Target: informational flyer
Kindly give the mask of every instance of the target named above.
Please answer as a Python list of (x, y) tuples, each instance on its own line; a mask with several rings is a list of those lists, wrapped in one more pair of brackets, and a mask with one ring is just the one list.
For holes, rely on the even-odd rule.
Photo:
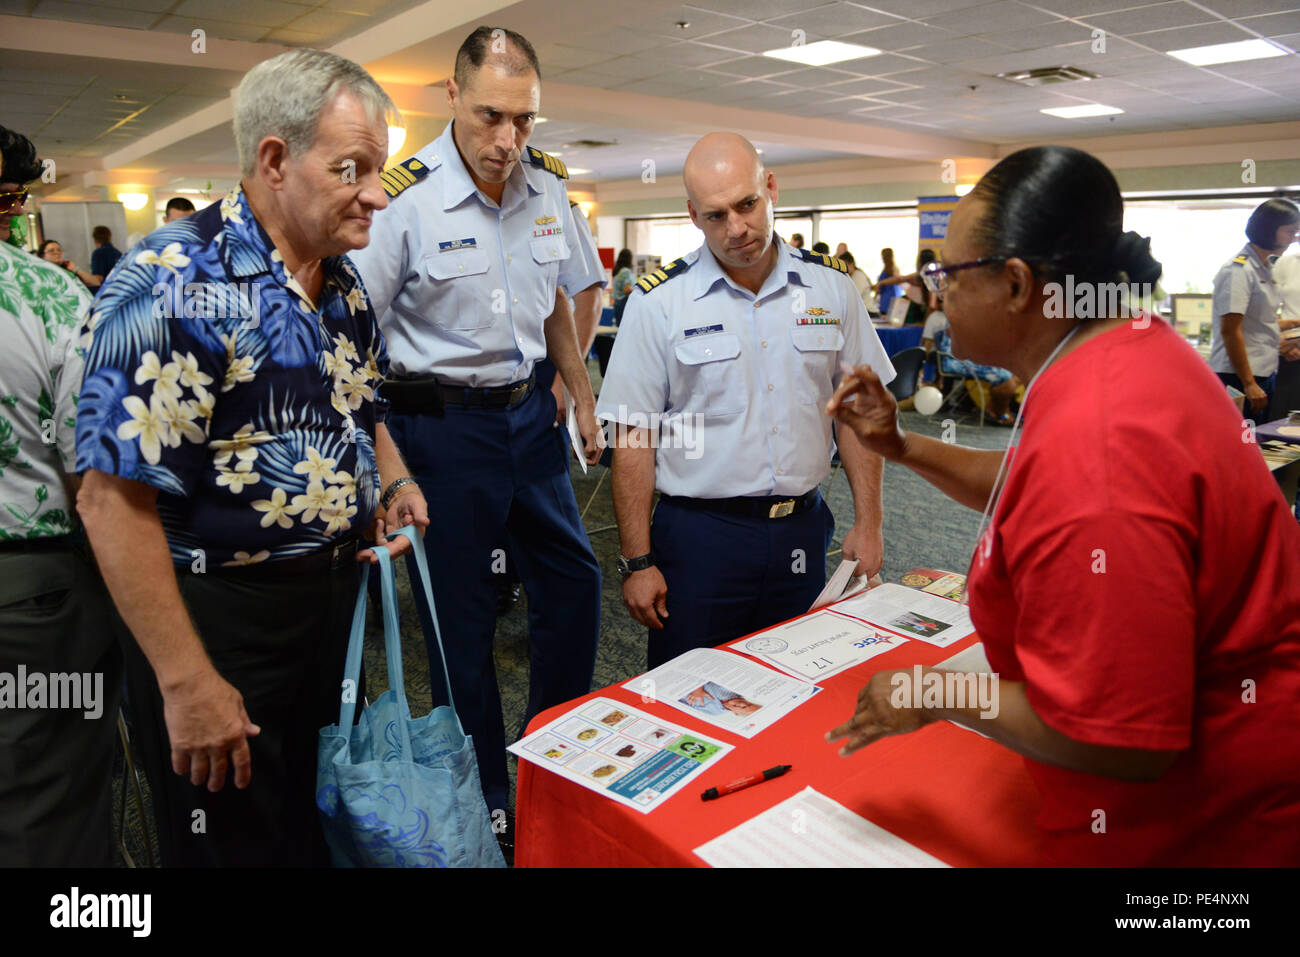
[[(864, 623), (826, 609), (732, 643), (727, 647), (753, 656), (792, 676), (808, 681), (817, 681), (856, 665), (877, 655), (901, 646), (905, 639), (901, 636), (883, 633)], [(880, 588), (863, 594), (873, 594)]]
[(611, 699), (600, 697), (586, 702), (507, 748), (509, 752), (645, 814), (655, 809), (729, 752), (733, 746), (702, 736)]
[(829, 611), (836, 614), (852, 617), (876, 628), (923, 641), (939, 647), (945, 647), (973, 633), (968, 607), (953, 601), (900, 585), (886, 584), (835, 604)]
[(809, 610), (812, 611), (849, 596), (881, 585), (883, 581), (878, 574), (869, 577), (865, 575), (854, 575), (858, 562), (852, 559), (842, 561), (812, 605)]
[(887, 831), (812, 788), (808, 788), (695, 849), (694, 853), (714, 867), (908, 867), (941, 868), (949, 865), (892, 833)]
[(947, 574), (923, 588), (924, 592), (957, 601), (962, 601), (965, 593), (965, 576), (957, 574)]
[(658, 700), (702, 720), (747, 738), (752, 737), (822, 690), (815, 685), (788, 677), (733, 653), (714, 649), (694, 649), (626, 683), (623, 687), (648, 699)]

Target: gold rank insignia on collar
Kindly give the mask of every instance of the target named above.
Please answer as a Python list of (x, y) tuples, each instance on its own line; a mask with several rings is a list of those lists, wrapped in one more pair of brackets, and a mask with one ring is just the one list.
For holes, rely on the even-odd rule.
[(673, 276), (686, 271), (689, 267), (689, 263), (680, 258), (665, 266), (661, 267), (649, 273), (638, 280), (636, 284), (643, 292), (647, 293)]
[(796, 251), (801, 258), (807, 262), (814, 263), (835, 269), (847, 275), (849, 271), (846, 263), (838, 259), (825, 254), (812, 252), (811, 250), (801, 248)]
[(1231, 262), (1242, 265), (1246, 265), (1248, 262), (1248, 257), (1244, 254), (1236, 256)]
[(569, 174), (564, 163), (557, 158), (529, 145), (526, 150), (528, 160), (531, 164), (545, 169), (561, 179), (567, 179)]
[(428, 175), (430, 169), (417, 159), (413, 157), (386, 169), (379, 175), (389, 198), (395, 197), (400, 193)]

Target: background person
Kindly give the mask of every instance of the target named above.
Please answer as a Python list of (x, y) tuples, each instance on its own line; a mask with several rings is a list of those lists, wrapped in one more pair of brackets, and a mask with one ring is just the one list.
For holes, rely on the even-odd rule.
[(938, 275), (957, 355), (1008, 368), (1030, 383), (1024, 406), (1025, 434), (1005, 453), (967, 449), (901, 430), (893, 397), (866, 368), (843, 382), (827, 409), (878, 453), (909, 468), (964, 505), (986, 510), (968, 582), (970, 612), (998, 681), (999, 714), (982, 720), (977, 708), (895, 708), (890, 699), (898, 672), (878, 672), (860, 692), (855, 714), (826, 737), (848, 738), (842, 753), (943, 718), (972, 727), (1023, 755), (1041, 798), (1038, 823), (1047, 862), (1058, 865), (1300, 865), (1300, 577), (1294, 573), (1300, 533), (1256, 447), (1241, 440), (1240, 416), (1211, 372), (1168, 323), (1112, 317), (1081, 321), (1048, 313), (1043, 286), (1070, 273), (1077, 283), (1154, 282), (1161, 274), (1145, 239), (1122, 231), (1123, 207), (1115, 177), (1093, 156), (1062, 146), (1018, 150), (991, 169), (953, 211)]
[(635, 279), (633, 268), (633, 255), (630, 249), (624, 248), (619, 253), (615, 263), (612, 285), (612, 292), (615, 326), (621, 322), (628, 298), (634, 287)]
[(81, 690), (99, 695), (96, 715), (87, 700), (82, 708), (19, 707), (11, 700), (0, 706), (0, 867), (108, 867), (112, 865), (112, 767), (121, 678), (121, 658), (113, 628), (112, 604), (93, 565), (74, 540), (74, 417), (84, 361), (77, 350), (79, 314), (90, 305), (90, 296), (68, 271), (13, 247), (7, 241), (12, 219), (22, 216), (27, 184), (41, 177), (42, 166), (29, 139), (0, 126), (0, 393), (7, 401), (0, 403), (0, 673), (15, 683), (20, 666), (30, 675), (72, 675)]
[(90, 274), (92, 282), (88, 283), (92, 290), (98, 290), (123, 254), (112, 243), (112, 232), (107, 226), (99, 225), (92, 230), (92, 237), (95, 247), (91, 254)]
[(1282, 345), (1278, 313), (1281, 300), (1271, 265), (1300, 235), (1300, 209), (1291, 201), (1279, 198), (1265, 201), (1253, 211), (1245, 229), (1248, 241), (1237, 256), (1224, 265), (1215, 276), (1210, 365), (1223, 383), (1245, 393), (1244, 417), (1259, 424), (1269, 420), (1269, 411)]
[(894, 250), (887, 247), (880, 250), (883, 264), (882, 270), (878, 277), (878, 283), (872, 287), (872, 291), (878, 294), (878, 313), (883, 317), (888, 316), (890, 308), (894, 299), (898, 294), (897, 284), (884, 282), (894, 278), (899, 274), (894, 259)]
[(79, 279), (89, 287), (92, 276), (79, 268), (72, 261), (63, 259), (63, 248), (57, 240), (47, 239), (39, 248), (38, 255), (41, 259), (59, 266), (74, 274)]
[(164, 224), (188, 217), (196, 211), (194, 204), (185, 197), (174, 197), (169, 199), (165, 207)]

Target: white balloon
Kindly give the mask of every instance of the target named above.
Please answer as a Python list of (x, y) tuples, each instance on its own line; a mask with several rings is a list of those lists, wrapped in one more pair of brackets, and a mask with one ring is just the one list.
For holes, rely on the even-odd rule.
[(943, 401), (943, 396), (939, 389), (932, 386), (925, 386), (917, 390), (914, 396), (914, 409), (923, 415), (930, 416), (939, 410)]

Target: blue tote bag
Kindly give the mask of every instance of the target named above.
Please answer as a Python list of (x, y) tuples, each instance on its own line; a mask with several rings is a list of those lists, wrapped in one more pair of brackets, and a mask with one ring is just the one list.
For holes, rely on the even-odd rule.
[[(377, 548), (389, 689), (362, 711), (359, 722), (353, 724), (361, 670), (370, 565), (364, 566), (348, 647), (338, 725), (323, 728), (319, 734), (316, 801), (335, 867), (505, 867), (505, 862), (492, 831), (488, 811), (482, 793), (473, 744), (458, 720), (448, 683), (449, 706), (439, 706), (424, 718), (412, 719), (405, 694), (394, 571), (387, 549)], [(407, 526), (390, 534), (406, 536), (413, 545), (408, 567), (417, 597), (422, 589), (430, 614), (446, 680), (447, 669), (422, 541), (414, 526)]]

